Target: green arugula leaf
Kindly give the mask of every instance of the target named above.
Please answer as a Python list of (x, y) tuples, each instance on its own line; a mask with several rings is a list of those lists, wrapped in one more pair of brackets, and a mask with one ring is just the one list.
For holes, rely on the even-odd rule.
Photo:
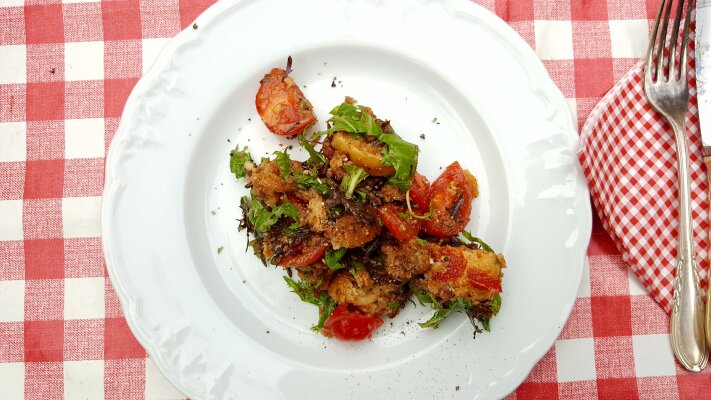
[(363, 169), (356, 165), (352, 164), (344, 166), (347, 175), (342, 179), (340, 186), (340, 190), (344, 193), (346, 198), (350, 200), (353, 196), (353, 193), (357, 185), (361, 182), (368, 177), (368, 173)]
[(494, 253), (494, 250), (488, 245), (480, 239), (476, 237), (474, 237), (471, 233), (467, 231), (463, 231), (462, 234), (466, 239), (473, 243), (476, 243), (483, 251)]
[(418, 290), (414, 292), (414, 293), (420, 305), (424, 306), (429, 305), (433, 308), (440, 308), (440, 305), (434, 298), (430, 293), (425, 290)]
[(331, 109), (330, 113), (333, 117), (326, 121), (331, 123), (332, 127), (324, 132), (328, 135), (338, 131), (343, 131), (353, 133), (364, 133), (371, 136), (376, 136), (381, 135), (382, 131), (371, 111), (367, 107), (356, 105), (343, 103)]
[(312, 330), (319, 331), (322, 327), (328, 317), (333, 311), (338, 304), (330, 296), (327, 292), (323, 292), (317, 297), (315, 294), (316, 290), (321, 283), (321, 280), (310, 282), (303, 280), (296, 281), (286, 276), (282, 276), (293, 293), (297, 294), (302, 301), (319, 306), (319, 318), (317, 324), (311, 327)]
[[(315, 296), (314, 290), (317, 285), (313, 283), (303, 280), (296, 281), (292, 279), (287, 276), (283, 276), (283, 277), (287, 284), (291, 289), (293, 293), (297, 294), (302, 301), (316, 305), (319, 305), (320, 299)], [(320, 282), (316, 282), (316, 283), (320, 284)]]
[(273, 153), (276, 157), (275, 158), (275, 162), (277, 165), (279, 171), (282, 178), (286, 180), (287, 177), (292, 174), (291, 165), (291, 160), (288, 153), (288, 149), (286, 148), (281, 151), (276, 151)]
[(330, 249), (325, 254), (324, 260), (327, 266), (332, 270), (337, 270), (346, 267), (340, 263), (340, 261), (346, 253), (348, 249), (346, 248), (341, 248), (335, 251)]
[(468, 300), (460, 298), (455, 301), (451, 302), (445, 307), (438, 309), (434, 315), (427, 321), (423, 323), (419, 323), (420, 326), (424, 328), (431, 328), (436, 329), (439, 325), (450, 313), (455, 312), (467, 312), (470, 307), (471, 309), (471, 304)]
[(322, 292), (319, 298), (319, 319), (316, 325), (311, 327), (312, 330), (317, 332), (321, 330), (324, 324), (327, 319), (331, 314), (338, 304), (333, 300), (327, 292)]
[(309, 158), (306, 162), (313, 165), (317, 165), (325, 163), (326, 159), (324, 155), (316, 151), (314, 148), (304, 136), (303, 131), (298, 137), (298, 141), (303, 148), (308, 152)]
[(245, 177), (247, 173), (245, 166), (246, 162), (253, 162), (252, 158), (248, 151), (246, 146), (240, 151), (238, 145), (235, 149), (230, 152), (230, 168), (231, 172), (235, 175), (238, 180)]
[(357, 278), (357, 270), (362, 269), (366, 268), (365, 267), (363, 264), (353, 259), (352, 264), (353, 265), (350, 269), (349, 267), (349, 271), (353, 277)]
[(367, 194), (365, 190), (361, 189), (356, 189), (353, 194), (355, 194), (353, 198), (355, 202), (361, 204), (365, 204), (367, 200)]
[(311, 168), (313, 169), (307, 171), (309, 174), (303, 173), (297, 173), (293, 174), (295, 180), (298, 187), (305, 190), (312, 188), (318, 192), (323, 195), (328, 195), (330, 191), (327, 185), (318, 178), (316, 168)]
[(294, 230), (299, 228), (299, 220), (298, 211), (296, 207), (292, 203), (285, 201), (275, 209), (272, 211), (274, 215), (277, 215), (279, 219), (282, 216), (287, 216), (293, 219), (294, 222), (286, 229), (290, 230)]
[(261, 200), (255, 199), (247, 199), (248, 203), (248, 218), (250, 223), (257, 232), (266, 232), (272, 225), (276, 223), (278, 219), (272, 214)]
[(492, 315), (497, 315), (500, 310), (502, 302), (502, 301), (501, 297), (499, 293), (495, 293), (491, 300), (491, 307)]
[[(436, 329), (445, 318), (450, 314), (454, 312), (461, 312), (468, 315), (472, 323), (476, 328), (475, 319), (480, 322), (484, 330), (490, 331), (490, 319), (479, 313), (481, 309), (473, 305), (469, 300), (461, 298), (444, 304), (437, 301), (430, 293), (425, 290), (418, 290), (413, 292), (421, 306), (429, 305), (436, 312), (428, 321), (418, 324), (424, 328), (431, 328)], [(501, 298), (498, 293), (492, 297), (490, 307), (492, 316), (499, 312), (501, 305)]]
[(392, 166), (395, 170), (395, 174), (388, 178), (388, 183), (395, 185), (402, 192), (407, 191), (412, 185), (418, 162), (419, 147), (404, 140), (394, 133), (392, 134), (383, 134), (378, 137), (378, 140), (387, 145), (382, 151), (383, 157), (382, 164)]
[(287, 216), (295, 220), (289, 227), (289, 229), (295, 229), (299, 227), (298, 209), (290, 202), (285, 202), (270, 211), (267, 206), (261, 200), (255, 199), (249, 199), (245, 197), (243, 198), (248, 207), (247, 217), (250, 223), (257, 232), (264, 233), (268, 231), (273, 225), (277, 223), (282, 216)]
[(324, 133), (329, 135), (338, 131), (374, 136), (379, 141), (386, 145), (382, 151), (384, 165), (392, 166), (396, 173), (388, 178), (388, 183), (395, 185), (400, 191), (405, 192), (411, 187), (413, 178), (417, 167), (419, 147), (404, 140), (395, 133), (385, 133), (377, 123), (372, 111), (366, 107), (343, 103), (330, 111), (333, 117), (328, 120), (333, 126)]
[(296, 184), (301, 189), (307, 190), (313, 188), (321, 194), (326, 195), (330, 192), (327, 185), (319, 179), (316, 167), (306, 171), (305, 173), (299, 172), (294, 172), (291, 168), (291, 160), (288, 153), (288, 148), (283, 150), (274, 152), (275, 158), (275, 162), (283, 179), (286, 180), (290, 175), (294, 177)]

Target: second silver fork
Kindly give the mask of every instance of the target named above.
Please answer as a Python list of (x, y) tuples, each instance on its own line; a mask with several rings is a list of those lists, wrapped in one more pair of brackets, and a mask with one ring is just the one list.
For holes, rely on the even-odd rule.
[[(689, 33), (690, 16), (693, 1), (688, 1), (682, 34), (683, 39), (679, 51), (681, 56), (677, 59), (677, 42), (679, 35), (680, 22), (684, 13), (684, 0), (679, 0), (669, 41), (669, 57), (665, 58), (664, 50), (672, 5), (672, 1), (662, 0), (650, 40), (645, 68), (645, 92), (650, 103), (674, 129), (677, 155), (679, 194), (679, 221), (677, 263), (674, 282), (670, 336), (672, 348), (677, 359), (686, 369), (696, 372), (700, 371), (706, 366), (708, 358), (708, 350), (705, 338), (704, 315), (704, 304), (697, 274), (692, 230), (688, 145), (684, 124), (685, 114), (688, 102), (687, 67), (687, 44)], [(666, 65), (668, 69), (668, 75), (663, 74)], [(659, 32), (659, 22), (664, 24)]]

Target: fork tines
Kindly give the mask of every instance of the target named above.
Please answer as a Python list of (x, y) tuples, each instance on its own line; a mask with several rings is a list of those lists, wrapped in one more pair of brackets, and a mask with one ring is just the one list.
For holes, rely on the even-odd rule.
[[(662, 79), (666, 81), (670, 80), (673, 75), (673, 80), (685, 79), (687, 70), (687, 49), (690, 18), (684, 18), (681, 46), (678, 45), (680, 23), (685, 11), (683, 4), (687, 3), (686, 14), (691, 12), (693, 1), (677, 0), (676, 14), (673, 23), (671, 34), (667, 33), (672, 6), (674, 0), (662, 0), (654, 25), (650, 39), (645, 68), (645, 76), (655, 82)], [(665, 59), (665, 47), (669, 57)], [(662, 22), (661, 31), (659, 28), (660, 22)]]

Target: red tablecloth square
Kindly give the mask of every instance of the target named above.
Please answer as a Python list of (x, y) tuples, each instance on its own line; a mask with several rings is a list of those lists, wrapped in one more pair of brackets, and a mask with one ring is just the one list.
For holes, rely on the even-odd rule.
[(30, 199), (62, 198), (63, 189), (64, 159), (46, 159), (44, 160), (33, 160), (25, 162), (25, 176), (24, 199)]
[(495, 13), (503, 19), (510, 22), (529, 21), (534, 20), (534, 3), (525, 1), (512, 2), (505, 0), (496, 0), (495, 7)]
[(626, 336), (631, 335), (631, 306), (629, 296), (595, 296), (591, 297), (591, 307), (593, 326), (593, 333), (595, 337)]
[[(125, 79), (108, 79), (104, 81), (104, 116), (109, 117), (119, 117), (123, 111), (123, 107), (128, 96), (138, 80), (137, 78), (127, 78)], [(111, 68), (111, 66), (107, 66), (107, 68)]]
[(46, 321), (25, 321), (24, 326), (24, 351), (25, 355), (24, 359), (26, 363), (63, 361), (63, 354), (64, 320), (48, 320)]
[(558, 385), (555, 383), (548, 383), (526, 382), (518, 387), (515, 392), (515, 400), (532, 400), (549, 399), (551, 400), (558, 399)]
[(638, 398), (639, 394), (636, 379), (632, 378), (615, 379), (611, 378), (609, 379), (597, 379), (598, 394), (598, 398), (603, 399), (631, 399)]
[(62, 14), (62, 4), (46, 4), (44, 5), (28, 5), (24, 7), (25, 36), (27, 44), (56, 43), (64, 43), (64, 34)]
[(105, 344), (104, 359), (108, 360), (113, 359), (142, 358), (145, 357), (145, 351), (132, 334), (124, 318), (105, 318), (105, 333), (104, 338)]
[[(27, 121), (47, 120), (60, 120), (64, 119), (64, 82), (45, 82), (41, 83), (26, 83), (26, 117)], [(49, 64), (46, 69), (50, 69)]]
[(576, 59), (574, 63), (575, 73), (575, 92), (577, 97), (593, 97), (597, 98), (606, 93), (613, 84), (612, 58), (603, 58), (601, 59)]
[(601, 20), (606, 21), (613, 18), (608, 17), (608, 8), (607, 2), (601, 1), (576, 1), (574, 0), (570, 2), (571, 4), (571, 16), (573, 21), (580, 21)]
[(24, 249), (25, 279), (58, 279), (64, 277), (64, 239), (60, 238), (54, 239), (26, 239), (24, 242)]
[(137, 39), (141, 39), (140, 8), (140, 4), (138, 0), (122, 0), (120, 1), (110, 1), (102, 2), (103, 37), (105, 41), (116, 40)]

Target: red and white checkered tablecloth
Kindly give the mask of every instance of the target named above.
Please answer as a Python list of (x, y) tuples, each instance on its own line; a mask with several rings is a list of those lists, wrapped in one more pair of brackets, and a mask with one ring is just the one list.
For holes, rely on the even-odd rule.
[[(168, 384), (130, 333), (106, 273), (101, 249), (99, 215), (105, 153), (117, 126), (126, 96), (165, 43), (212, 2), (204, 0), (144, 0), (96, 2), (82, 0), (44, 1), (0, 0), (0, 399), (177, 399), (185, 397)], [(675, 363), (668, 341), (668, 317), (630, 273), (612, 241), (595, 220), (587, 270), (571, 317), (558, 341), (510, 398), (515, 399), (693, 399), (710, 398), (711, 368), (699, 374), (686, 373)], [(580, 126), (594, 105), (645, 53), (648, 32), (660, 0), (477, 0), (481, 5), (497, 13), (530, 43), (569, 102)]]

